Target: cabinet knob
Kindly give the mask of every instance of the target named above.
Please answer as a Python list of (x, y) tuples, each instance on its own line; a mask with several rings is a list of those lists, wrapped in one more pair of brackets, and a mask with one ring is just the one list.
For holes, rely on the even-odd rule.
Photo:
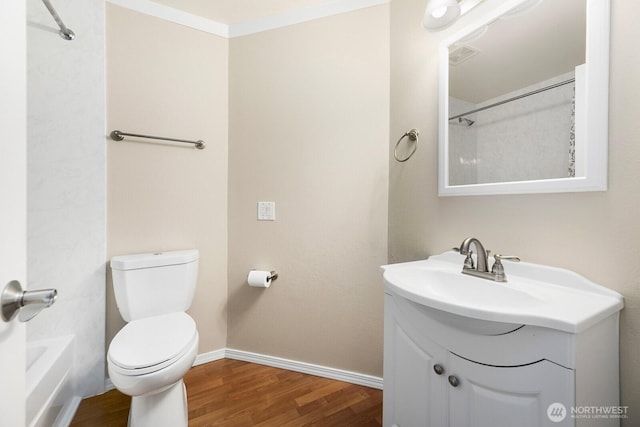
[(437, 375), (441, 375), (444, 373), (444, 369), (442, 365), (438, 364), (435, 364), (433, 367), (433, 369)]
[(456, 387), (459, 385), (459, 381), (458, 378), (453, 375), (450, 375), (448, 378), (448, 380), (451, 386)]

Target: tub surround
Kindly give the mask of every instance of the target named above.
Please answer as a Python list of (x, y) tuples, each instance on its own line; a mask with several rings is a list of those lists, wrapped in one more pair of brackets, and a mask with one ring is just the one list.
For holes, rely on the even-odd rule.
[(57, 303), (27, 323), (27, 342), (74, 334), (81, 345), (75, 348), (69, 382), (77, 387), (74, 393), (80, 396), (89, 396), (103, 392), (105, 355), (104, 332), (105, 266), (105, 212), (106, 196), (105, 192), (104, 27), (104, 4), (100, 2), (59, 1), (54, 6), (77, 36), (74, 41), (66, 41), (59, 37), (57, 26), (40, 0), (28, 0), (27, 5), (27, 113), (28, 117), (27, 172), (27, 251), (28, 289), (55, 288), (59, 291)]

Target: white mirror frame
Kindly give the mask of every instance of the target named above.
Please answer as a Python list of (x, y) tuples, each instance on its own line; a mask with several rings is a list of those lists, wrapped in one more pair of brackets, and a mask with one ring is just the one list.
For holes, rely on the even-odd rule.
[[(449, 148), (448, 144), (449, 130), (449, 47), (455, 42), (501, 16), (526, 0), (508, 0), (478, 19), (468, 26), (446, 38), (441, 43), (439, 49), (439, 183), (438, 196), (486, 195), (598, 191), (607, 191), (608, 161), (609, 50), (610, 28), (610, 0), (587, 0), (586, 27), (586, 48), (585, 87), (586, 98), (583, 103), (576, 101), (576, 167), (584, 172), (573, 177), (538, 180), (460, 185), (449, 185)], [(578, 164), (582, 160), (584, 169)], [(579, 116), (585, 117), (580, 121)]]

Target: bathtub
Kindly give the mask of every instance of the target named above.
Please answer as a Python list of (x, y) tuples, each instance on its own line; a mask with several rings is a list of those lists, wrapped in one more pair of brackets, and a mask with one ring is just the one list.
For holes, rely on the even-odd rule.
[(70, 372), (73, 361), (74, 336), (70, 335), (31, 342), (27, 342), (26, 379), (26, 427), (64, 427), (68, 426), (81, 399), (74, 395), (74, 390), (70, 380)]

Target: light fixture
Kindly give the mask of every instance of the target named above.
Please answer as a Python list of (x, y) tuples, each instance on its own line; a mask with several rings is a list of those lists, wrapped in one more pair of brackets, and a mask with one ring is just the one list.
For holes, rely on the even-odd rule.
[(439, 30), (454, 22), (457, 18), (465, 13), (482, 1), (483, 0), (427, 0), (427, 4), (423, 21), (423, 25), (426, 29), (433, 30)]

